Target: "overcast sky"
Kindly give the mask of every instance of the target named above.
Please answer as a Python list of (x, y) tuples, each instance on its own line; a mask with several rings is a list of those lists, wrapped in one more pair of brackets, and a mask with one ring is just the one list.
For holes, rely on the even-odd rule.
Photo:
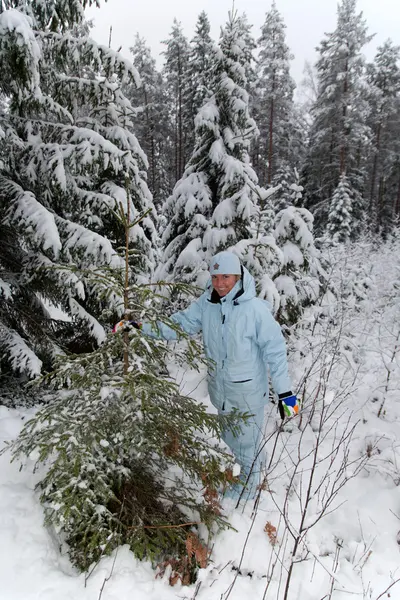
[[(108, 45), (109, 29), (112, 24), (112, 46), (115, 50), (122, 45), (122, 55), (129, 57), (129, 48), (133, 43), (136, 32), (145, 38), (160, 66), (163, 62), (159, 55), (165, 47), (160, 43), (169, 36), (174, 16), (181, 22), (186, 36), (190, 39), (193, 35), (198, 15), (204, 9), (210, 20), (212, 37), (217, 41), (220, 29), (226, 21), (228, 12), (232, 7), (232, 0), (109, 0), (105, 3), (101, 0), (101, 9), (92, 8), (87, 11), (87, 17), (93, 19), (95, 24), (92, 35), (99, 43)], [(292, 74), (298, 83), (301, 79), (305, 60), (315, 61), (315, 48), (325, 33), (335, 29), (337, 0), (276, 0), (277, 8), (281, 13), (287, 26), (287, 42), (296, 58), (292, 61)], [(372, 60), (377, 46), (390, 37), (395, 43), (400, 45), (400, 0), (358, 0), (358, 10), (363, 13), (369, 27), (369, 32), (377, 35), (364, 51), (368, 59)], [(235, 0), (235, 7), (240, 13), (246, 12), (249, 21), (253, 26), (253, 35), (257, 38), (265, 18), (265, 14), (270, 8), (272, 0)]]

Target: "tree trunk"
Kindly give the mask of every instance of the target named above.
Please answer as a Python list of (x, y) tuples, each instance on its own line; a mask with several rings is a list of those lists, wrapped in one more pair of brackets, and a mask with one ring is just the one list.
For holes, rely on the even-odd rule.
[(272, 170), (273, 148), (273, 136), (274, 114), (274, 100), (272, 97), (271, 100), (270, 114), (269, 123), (269, 137), (268, 160), (268, 170), (267, 183), (271, 185), (272, 177)]
[(400, 167), (399, 170), (399, 177), (398, 186), (397, 197), (395, 203), (395, 215), (399, 216), (400, 218)]
[(376, 182), (377, 168), (380, 150), (380, 144), (382, 124), (380, 121), (377, 127), (376, 140), (376, 150), (374, 158), (371, 178), (370, 193), (370, 214), (373, 214), (374, 202), (375, 186)]
[(342, 135), (340, 153), (340, 175), (346, 174), (347, 152), (347, 142), (346, 138), (347, 134), (344, 125), (347, 114), (347, 94), (349, 85), (348, 82), (348, 62), (346, 59), (346, 65), (345, 70), (346, 74), (343, 86), (343, 95), (344, 99), (342, 113), (342, 129), (341, 133)]

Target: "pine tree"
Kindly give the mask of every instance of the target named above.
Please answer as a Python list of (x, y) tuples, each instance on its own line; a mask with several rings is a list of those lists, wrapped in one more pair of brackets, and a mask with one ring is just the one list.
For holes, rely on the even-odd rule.
[(174, 174), (174, 182), (180, 179), (183, 173), (185, 165), (189, 155), (187, 146), (193, 127), (193, 123), (190, 123), (190, 114), (186, 95), (187, 85), (189, 54), (189, 45), (187, 40), (183, 33), (181, 24), (175, 19), (174, 20), (170, 36), (167, 40), (163, 42), (167, 47), (165, 54), (164, 74), (167, 82), (169, 98), (170, 112), (170, 117), (173, 128), (174, 135), (173, 140), (174, 156), (173, 160)]
[(258, 42), (261, 47), (258, 60), (258, 79), (255, 87), (254, 114), (257, 123), (260, 129), (260, 136), (256, 141), (252, 154), (255, 167), (261, 182), (270, 185), (279, 168), (294, 167), (299, 165), (298, 161), (300, 157), (296, 151), (296, 146), (301, 147), (301, 143), (296, 144), (295, 140), (299, 133), (299, 128), (295, 116), (293, 100), (293, 95), (295, 84), (290, 74), (290, 62), (293, 58), (286, 43), (285, 25), (281, 16), (274, 1), (271, 8), (267, 14), (262, 30), (262, 34)]
[[(372, 107), (369, 123), (373, 132), (372, 155), (370, 163), (368, 184), (369, 194), (369, 214), (375, 228), (388, 231), (392, 227), (400, 180), (398, 167), (400, 154), (399, 136), (400, 132), (399, 120), (400, 110), (400, 70), (399, 66), (400, 48), (388, 40), (378, 50), (374, 62), (368, 66), (368, 80), (371, 87), (370, 103)], [(394, 186), (390, 185), (394, 178)]]
[[(119, 212), (126, 236), (124, 270), (109, 270), (105, 280), (115, 296), (124, 299), (125, 323), (120, 332), (109, 336), (95, 352), (59, 359), (56, 370), (45, 377), (42, 383), (50, 387), (54, 399), (28, 422), (12, 446), (14, 460), (25, 456), (36, 457), (36, 465), (46, 462), (50, 463), (44, 477), (39, 484), (46, 522), (62, 534), (73, 564), (83, 571), (122, 544), (128, 544), (138, 559), (150, 559), (154, 566), (171, 567), (172, 575), (188, 585), (199, 567), (207, 567), (208, 550), (205, 542), (200, 540), (198, 524), (208, 529), (229, 526), (221, 512), (218, 489), (232, 480), (231, 459), (218, 444), (223, 426), (237, 431), (242, 416), (235, 414), (224, 417), (207, 413), (205, 406), (181, 394), (178, 384), (160, 374), (167, 371), (168, 347), (164, 341), (144, 336), (139, 330), (129, 327), (129, 319), (145, 317), (157, 330), (161, 322), (173, 328), (186, 343), (181, 351), (175, 350), (175, 362), (197, 368), (200, 349), (170, 319), (159, 320), (159, 299), (149, 286), (133, 283), (129, 260), (129, 229), (136, 224), (130, 217), (128, 204), (127, 213)], [(104, 272), (93, 269), (92, 278), (104, 280)], [(198, 549), (193, 558), (187, 548), (195, 543)]]
[[(129, 175), (132, 209), (140, 213), (153, 206), (146, 182), (146, 159), (132, 131), (133, 108), (120, 90), (122, 82), (139, 81), (136, 70), (116, 52), (98, 45), (84, 34), (74, 37), (68, 28), (74, 26), (83, 33), (83, 2), (60, 0), (53, 2), (24, 4), (23, 11), (16, 10), (11, 2), (3, 2), (5, 9), (0, 14), (0, 54), (1, 58), (0, 93), (6, 103), (6, 109), (0, 113), (0, 129), (4, 132), (0, 153), (0, 211), (3, 216), (0, 226), (0, 272), (1, 284), (0, 321), (1, 325), (0, 350), (4, 377), (11, 370), (29, 377), (37, 376), (43, 367), (49, 369), (55, 355), (61, 353), (65, 346), (78, 350), (83, 347), (90, 348), (104, 340), (105, 332), (99, 321), (105, 311), (115, 311), (117, 300), (99, 280), (95, 285), (84, 275), (95, 267), (117, 267), (120, 261), (115, 251), (122, 230), (114, 214), (120, 203), (126, 206), (125, 173)], [(130, 231), (131, 241), (142, 258), (137, 263), (141, 275), (152, 273), (154, 259), (152, 248), (155, 238), (154, 218), (147, 217)], [(48, 310), (48, 303), (61, 307), (69, 321), (55, 321)]]
[(208, 269), (208, 261), (214, 253), (235, 244), (242, 239), (251, 237), (251, 220), (255, 212), (257, 178), (249, 162), (249, 148), (251, 140), (257, 132), (256, 125), (249, 115), (243, 52), (245, 48), (242, 36), (243, 29), (236, 15), (230, 14), (229, 20), (221, 35), (220, 46), (214, 53), (214, 94), (200, 110), (196, 118), (196, 146), (182, 178), (176, 185), (173, 194), (167, 201), (163, 210), (169, 224), (163, 235), (165, 275), (201, 284)]
[[(309, 152), (305, 163), (303, 184), (305, 188), (307, 206), (314, 211), (319, 227), (323, 228), (327, 223), (330, 202), (342, 176), (346, 175), (349, 184), (354, 190), (353, 195), (359, 198), (363, 196), (366, 152), (369, 144), (370, 132), (367, 122), (369, 110), (367, 88), (365, 81), (365, 60), (361, 52), (364, 45), (370, 41), (371, 37), (367, 35), (367, 28), (362, 14), (356, 14), (356, 0), (342, 0), (338, 7), (337, 27), (333, 33), (328, 34), (319, 47), (319, 58), (317, 63), (318, 81), (318, 96), (312, 111), (314, 119), (311, 129)], [(353, 209), (354, 223), (362, 221), (359, 205)]]

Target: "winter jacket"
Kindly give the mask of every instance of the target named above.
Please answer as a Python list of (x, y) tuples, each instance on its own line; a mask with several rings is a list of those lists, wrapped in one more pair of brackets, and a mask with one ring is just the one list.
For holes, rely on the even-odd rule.
[[(208, 384), (211, 401), (219, 411), (229, 411), (237, 407), (240, 411), (258, 409), (268, 402), (268, 369), (271, 376), (274, 391), (278, 394), (287, 392), (292, 389), (288, 372), (286, 346), (280, 327), (271, 314), (268, 303), (256, 297), (255, 282), (247, 269), (243, 268), (243, 277), (225, 297), (220, 298), (210, 285), (197, 301), (193, 302), (188, 308), (173, 315), (170, 318), (191, 336), (202, 331), (205, 354), (212, 361), (208, 374)], [(168, 340), (177, 339), (176, 331), (159, 322), (159, 336)], [(156, 335), (148, 323), (143, 323), (143, 332), (149, 335)]]

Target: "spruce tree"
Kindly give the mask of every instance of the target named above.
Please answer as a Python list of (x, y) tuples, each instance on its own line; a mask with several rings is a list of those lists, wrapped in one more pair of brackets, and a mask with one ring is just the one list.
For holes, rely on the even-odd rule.
[(256, 191), (258, 199), (258, 213), (253, 219), (251, 237), (239, 241), (233, 248), (234, 253), (239, 256), (242, 263), (249, 271), (254, 278), (257, 296), (270, 302), (273, 312), (277, 311), (280, 305), (280, 299), (279, 292), (273, 280), (282, 269), (284, 262), (283, 251), (278, 247), (274, 234), (276, 195), (281, 191), (279, 187), (275, 188), (271, 187), (267, 189), (257, 186)]
[(195, 120), (196, 134), (196, 146), (182, 178), (176, 185), (173, 194), (166, 202), (163, 211), (168, 223), (162, 239), (165, 249), (163, 261), (165, 268), (162, 275), (203, 284), (208, 268), (208, 262), (213, 254), (235, 244), (242, 239), (251, 237), (251, 221), (256, 212), (257, 197), (255, 187), (258, 180), (249, 162), (249, 148), (251, 140), (258, 131), (249, 114), (244, 65), (246, 61), (242, 26), (236, 14), (230, 14), (228, 22), (221, 35), (220, 47), (215, 49), (213, 61), (214, 65), (213, 95), (200, 110)]
[[(44, 3), (25, 3), (20, 11), (12, 7), (19, 2), (3, 2), (0, 17), (0, 54), (1, 58), (0, 93), (7, 107), (0, 113), (0, 129), (3, 133), (0, 155), (0, 211), (3, 216), (0, 226), (0, 277), (3, 282), (1, 287), (0, 318), (1, 327), (0, 346), (2, 377), (13, 371), (25, 377), (36, 377), (43, 368), (50, 368), (55, 355), (68, 348), (76, 350), (92, 348), (105, 339), (104, 323), (115, 310), (117, 300), (98, 279), (95, 285), (85, 274), (95, 267), (106, 269), (121, 263), (115, 248), (121, 227), (113, 212), (121, 201), (126, 204), (124, 173), (129, 174), (132, 209), (140, 212), (153, 206), (146, 182), (146, 159), (133, 133), (132, 123), (133, 109), (121, 91), (122, 82), (139, 82), (136, 70), (116, 52), (98, 45), (84, 34), (83, 9), (87, 2), (56, 0)], [(152, 246), (155, 240), (155, 221), (149, 215), (131, 230), (130, 235), (141, 257), (137, 267), (143, 275), (150, 276), (154, 261)], [(63, 321), (53, 319), (48, 309), (49, 303), (61, 308), (68, 317)], [(77, 30), (77, 37), (70, 32), (72, 26)]]
[(374, 62), (368, 66), (368, 80), (371, 88), (370, 103), (372, 109), (369, 118), (369, 123), (373, 132), (372, 145), (372, 155), (369, 162), (367, 185), (369, 196), (369, 215), (374, 228), (378, 230), (389, 231), (393, 225), (400, 180), (398, 167), (400, 154), (399, 134), (400, 130), (399, 122), (400, 108), (400, 70), (399, 66), (400, 48), (388, 40), (378, 49)]
[(166, 79), (169, 99), (169, 104), (173, 136), (173, 148), (172, 161), (174, 180), (174, 184), (182, 176), (189, 154), (188, 147), (193, 129), (193, 123), (190, 123), (190, 113), (186, 94), (187, 86), (189, 54), (189, 45), (187, 40), (183, 33), (181, 24), (175, 19), (174, 20), (170, 36), (167, 40), (163, 42), (167, 47), (164, 53), (165, 57), (165, 63), (163, 73)]
[[(182, 394), (177, 383), (167, 376), (168, 344), (162, 340), (146, 337), (138, 330), (129, 326), (129, 319), (146, 319), (157, 330), (161, 322), (173, 328), (186, 343), (174, 351), (174, 362), (198, 368), (200, 349), (169, 319), (159, 316), (159, 296), (147, 285), (139, 284), (133, 274), (129, 230), (139, 223), (131, 218), (128, 202), (126, 216), (121, 203), (119, 215), (125, 230), (125, 250), (124, 269), (110, 269), (106, 275), (102, 270), (92, 269), (91, 277), (106, 284), (116, 297), (123, 298), (124, 324), (115, 335), (109, 335), (98, 349), (91, 353), (60, 358), (56, 369), (41, 381), (51, 390), (52, 400), (27, 423), (12, 446), (14, 460), (29, 456), (36, 464), (49, 463), (44, 477), (38, 484), (47, 524), (53, 526), (62, 536), (73, 564), (83, 571), (122, 544), (128, 544), (138, 559), (150, 559), (154, 566), (171, 567), (171, 576), (188, 584), (199, 567), (206, 567), (208, 554), (207, 541), (200, 540), (200, 529), (228, 525), (221, 512), (219, 493), (231, 478), (232, 459), (218, 444), (223, 426), (238, 430), (240, 415), (234, 414), (224, 417), (207, 413), (205, 406)], [(189, 552), (189, 544), (198, 551)]]
[[(211, 86), (213, 74), (212, 71), (212, 61), (214, 50), (214, 43), (210, 36), (210, 24), (206, 13), (202, 11), (199, 16), (197, 22), (194, 36), (190, 43), (190, 48), (188, 70), (186, 95), (190, 114), (189, 118), (192, 123), (192, 131), (194, 131), (194, 120), (198, 112), (205, 102), (212, 94)], [(193, 150), (194, 142), (194, 133), (192, 137), (193, 142), (191, 150)]]
[(277, 313), (278, 320), (288, 326), (295, 324), (299, 319), (305, 307), (316, 302), (323, 290), (326, 279), (326, 275), (320, 263), (320, 255), (315, 245), (313, 235), (313, 216), (307, 209), (291, 206), (279, 212), (276, 217), (274, 235), (277, 244), (283, 254), (283, 259), (281, 268), (274, 278), (274, 283), (278, 291), (280, 299), (279, 309)]
[(342, 175), (339, 181), (338, 187), (335, 191), (330, 204), (327, 227), (327, 235), (330, 240), (335, 243), (340, 242), (347, 242), (350, 238), (352, 231), (352, 191), (346, 176)]
[(337, 25), (335, 31), (326, 35), (319, 47), (319, 58), (317, 63), (318, 81), (318, 97), (312, 109), (313, 123), (311, 128), (309, 150), (305, 163), (303, 184), (306, 191), (306, 204), (315, 214), (318, 225), (322, 231), (327, 223), (331, 200), (342, 176), (346, 175), (348, 183), (354, 190), (352, 195), (358, 199), (353, 211), (354, 224), (362, 222), (363, 216), (359, 200), (364, 194), (365, 160), (371, 134), (367, 121), (369, 111), (368, 92), (365, 80), (365, 60), (362, 54), (363, 46), (372, 39), (367, 33), (367, 28), (363, 15), (356, 12), (356, 0), (342, 0), (338, 7)]
[(133, 45), (130, 49), (132, 56), (132, 61), (138, 72), (141, 80), (141, 86), (129, 85), (125, 91), (127, 96), (136, 110), (136, 117), (134, 118), (135, 134), (148, 159), (148, 185), (153, 197), (154, 205), (159, 208), (162, 201), (170, 192), (175, 182), (171, 173), (169, 157), (173, 151), (172, 141), (173, 137), (173, 130), (168, 109), (168, 98), (165, 81), (156, 68), (156, 62), (144, 39), (137, 34)]
[(253, 161), (261, 182), (265, 185), (273, 185), (273, 179), (276, 175), (279, 168), (294, 167), (299, 165), (298, 161), (301, 155), (296, 151), (301, 147), (301, 143), (296, 143), (296, 139), (299, 135), (299, 127), (295, 118), (293, 99), (295, 84), (290, 74), (290, 62), (293, 58), (289, 48), (286, 43), (285, 26), (283, 19), (273, 1), (271, 9), (266, 15), (265, 21), (262, 27), (262, 34), (257, 43), (261, 48), (258, 59), (257, 69), (258, 75), (257, 83), (254, 90), (254, 116), (260, 130), (260, 136), (256, 141), (252, 151)]

